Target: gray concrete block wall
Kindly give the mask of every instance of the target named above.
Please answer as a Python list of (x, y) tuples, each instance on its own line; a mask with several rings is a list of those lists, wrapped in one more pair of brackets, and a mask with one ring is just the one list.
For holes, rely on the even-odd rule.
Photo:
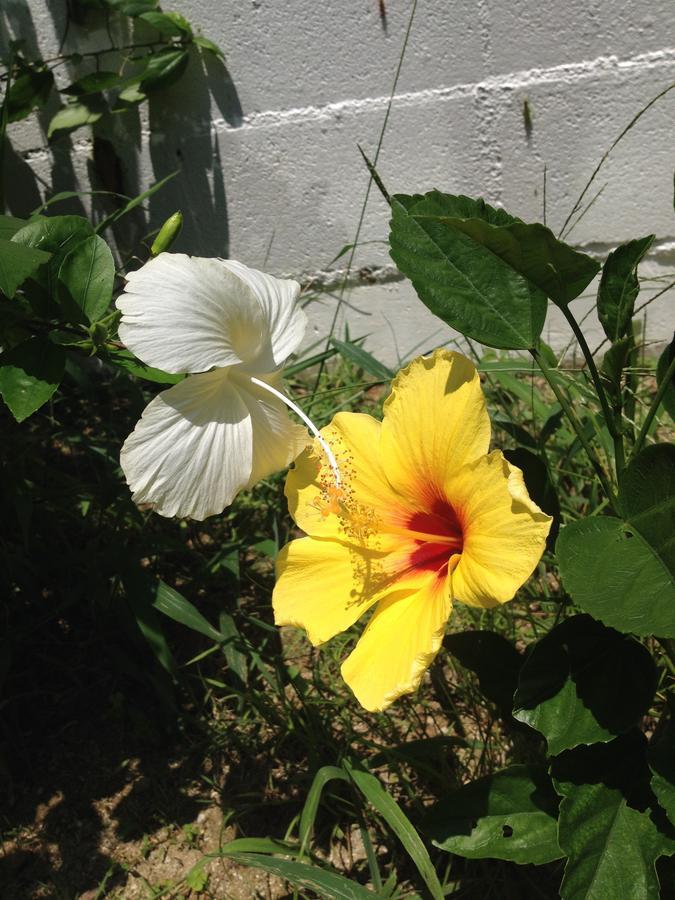
[[(381, 19), (379, 0), (344, 0), (340, 4), (300, 0), (177, 0), (164, 8), (177, 10), (225, 49), (227, 68), (194, 57), (182, 82), (154, 96), (139, 112), (118, 117), (106, 134), (121, 158), (126, 193), (134, 194), (181, 165), (182, 173), (150, 201), (146, 219), (137, 221), (139, 235), (179, 207), (187, 218), (180, 249), (200, 255), (229, 255), (273, 272), (316, 278), (345, 243), (353, 240), (368, 180), (356, 144), (373, 156), (386, 108), (411, 6), (407, 0), (384, 0), (386, 23)], [(542, 220), (544, 167), (546, 171), (546, 220), (558, 230), (600, 156), (641, 107), (675, 79), (675, 8), (670, 0), (639, 4), (606, 0), (573, 0), (569, 2), (420, 0), (378, 167), (390, 191), (415, 192), (433, 188), (479, 196), (531, 221)], [(615, 150), (595, 183), (604, 190), (569, 239), (603, 258), (618, 242), (653, 231), (658, 235), (647, 270), (664, 276), (675, 269), (675, 219), (673, 197), (675, 90), (652, 108)], [(404, 357), (429, 336), (429, 347), (448, 332), (420, 306), (408, 284), (395, 278), (386, 249), (388, 209), (375, 190), (367, 207), (354, 269), (370, 271), (367, 279), (356, 278), (339, 316), (352, 322), (352, 334), (370, 333), (367, 346), (389, 363)], [(17, 214), (40, 202), (33, 175), (57, 189), (90, 188), (92, 143), (86, 129), (48, 145), (43, 132), (54, 108), (10, 128), (11, 201)], [(56, 54), (66, 18), (63, 0), (2, 0), (0, 44), (19, 34), (45, 55)], [(675, 322), (668, 293), (649, 309), (649, 340), (665, 341)], [(334, 314), (334, 291), (309, 308), (318, 336)], [(64, 48), (106, 45), (105, 30), (86, 34), (71, 26)], [(553, 315), (546, 332), (554, 346), (566, 346), (567, 330)], [(532, 129), (526, 128), (522, 106), (528, 101)], [(123, 41), (132, 37), (118, 28), (114, 36)], [(58, 76), (65, 85), (71, 76), (64, 70)]]

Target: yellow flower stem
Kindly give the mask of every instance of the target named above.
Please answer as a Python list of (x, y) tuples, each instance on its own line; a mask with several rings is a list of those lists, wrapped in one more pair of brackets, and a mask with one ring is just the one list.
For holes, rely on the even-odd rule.
[(316, 438), (322, 447), (328, 460), (334, 475), (336, 487), (341, 487), (341, 477), (337, 461), (331, 449), (321, 434), (319, 430), (305, 413), (291, 400), (281, 392), (264, 381), (252, 376), (250, 377), (251, 382), (262, 388), (272, 394), (280, 400), (300, 418), (310, 431)]
[(573, 428), (589, 459), (607, 496), (609, 505), (613, 513), (618, 515), (619, 507), (617, 498), (608, 476), (585, 435), (583, 429), (572, 408), (567, 397), (558, 385), (539, 351), (531, 347), (530, 352), (534, 358)]

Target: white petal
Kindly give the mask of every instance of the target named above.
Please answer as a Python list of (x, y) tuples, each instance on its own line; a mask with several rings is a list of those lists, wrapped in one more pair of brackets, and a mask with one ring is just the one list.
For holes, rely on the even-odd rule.
[(222, 260), (223, 264), (247, 283), (258, 299), (271, 337), (271, 348), (274, 365), (270, 366), (267, 371), (277, 368), (298, 348), (304, 336), (306, 325), (306, 314), (296, 303), (301, 287), (295, 280), (281, 279), (246, 266), (236, 260)]
[(245, 363), (261, 358), (260, 372), (271, 371), (271, 332), (259, 299), (248, 284), (220, 260), (194, 257), (164, 252), (127, 276), (127, 286), (116, 302), (123, 315), (119, 328), (120, 339), (144, 362), (172, 373), (205, 372), (214, 367), (222, 367)]
[(122, 447), (121, 464), (136, 503), (147, 503), (164, 516), (190, 516), (199, 520), (220, 512), (231, 503), (238, 492), (261, 478), (287, 466), (308, 440), (306, 431), (290, 421), (282, 404), (266, 393), (261, 403), (252, 384), (250, 391), (229, 376), (229, 370), (220, 370), (190, 377), (157, 396), (146, 408), (135, 429)]

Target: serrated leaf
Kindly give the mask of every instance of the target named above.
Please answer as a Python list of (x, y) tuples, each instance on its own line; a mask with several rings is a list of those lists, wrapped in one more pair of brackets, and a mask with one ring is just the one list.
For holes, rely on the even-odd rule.
[(478, 678), (482, 694), (497, 706), (501, 714), (510, 719), (514, 692), (517, 686), (519, 673), (523, 658), (511, 642), (494, 631), (484, 630), (467, 630), (444, 636), (443, 646), (465, 668), (475, 673)]
[(140, 86), (141, 91), (148, 92), (167, 87), (174, 82), (181, 76), (187, 65), (189, 56), (187, 50), (171, 48), (167, 48), (149, 56)]
[(619, 478), (620, 498), (624, 517), (643, 537), (675, 578), (675, 444), (660, 443), (648, 446), (637, 455), (621, 473)]
[(460, 332), (489, 346), (510, 349), (526, 349), (535, 346), (543, 326), (547, 305), (545, 295), (489, 249), (447, 221), (447, 217), (469, 214), (486, 225), (514, 221), (508, 214), (467, 198), (441, 194), (436, 191), (422, 197), (397, 195), (392, 198), (392, 216), (389, 240), (391, 256), (400, 270), (410, 278), (420, 299), (436, 315)]
[(554, 761), (552, 771), (555, 787), (562, 797), (559, 812), (559, 843), (568, 858), (560, 891), (562, 900), (605, 900), (616, 897), (622, 900), (657, 900), (660, 891), (654, 863), (660, 855), (671, 855), (675, 849), (672, 830), (649, 787), (649, 774), (646, 763), (646, 740), (640, 732), (634, 732), (615, 739), (609, 744), (599, 744), (568, 751)]
[(18, 422), (22, 422), (50, 399), (63, 377), (65, 366), (65, 351), (43, 336), (36, 336), (0, 354), (0, 394)]
[(633, 314), (634, 304), (639, 291), (639, 283), (637, 277), (637, 267), (655, 238), (653, 234), (640, 239), (633, 240), (619, 247), (609, 255), (603, 267), (598, 293), (597, 304), (598, 316), (608, 339), (613, 342), (618, 340), (627, 334)]
[(50, 253), (22, 245), (0, 237), (0, 289), (9, 299), (13, 298), (19, 286), (28, 278), (34, 275), (40, 267), (50, 259)]
[(645, 636), (654, 634), (666, 637), (675, 637), (675, 586), (668, 570), (663, 562), (635, 528), (614, 517), (600, 516), (574, 522), (561, 530), (555, 547), (564, 586), (579, 607), (604, 623), (623, 632)]
[(587, 615), (578, 615), (563, 622), (533, 646), (522, 668), (514, 701), (514, 717), (538, 731), (546, 738), (549, 754), (555, 755), (579, 745), (608, 741), (636, 726), (650, 706), (656, 689), (657, 673), (651, 655), (639, 642), (597, 622)]
[[(656, 373), (657, 385), (661, 385), (672, 362), (675, 357), (675, 336), (670, 344), (665, 348), (658, 361)], [(670, 417), (675, 419), (675, 375), (673, 375), (667, 388), (663, 396), (662, 403)]]
[(564, 855), (557, 842), (557, 810), (559, 801), (544, 767), (517, 765), (470, 783), (448, 795), (432, 808), (425, 822), (425, 830), (430, 834), (433, 844), (443, 850), (471, 859), (493, 858), (507, 860), (520, 864), (542, 864), (559, 859)]

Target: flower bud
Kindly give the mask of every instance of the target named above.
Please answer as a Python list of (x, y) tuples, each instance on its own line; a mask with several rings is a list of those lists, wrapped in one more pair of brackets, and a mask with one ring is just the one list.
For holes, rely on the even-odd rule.
[(151, 247), (151, 255), (154, 257), (165, 251), (169, 250), (178, 236), (182, 228), (183, 220), (182, 212), (178, 211), (172, 215), (165, 221), (157, 235)]

